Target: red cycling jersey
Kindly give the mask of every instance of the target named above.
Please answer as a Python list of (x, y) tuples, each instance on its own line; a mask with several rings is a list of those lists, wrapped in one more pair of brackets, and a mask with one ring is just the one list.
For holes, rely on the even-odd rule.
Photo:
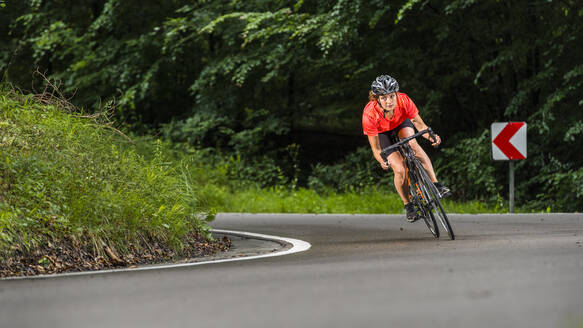
[(377, 136), (379, 133), (391, 130), (399, 126), (407, 118), (412, 119), (418, 115), (418, 109), (410, 98), (405, 93), (397, 93), (397, 104), (394, 110), (394, 114), (391, 119), (383, 117), (383, 110), (377, 102), (376, 100), (371, 100), (364, 108), (362, 120), (364, 134), (370, 136)]

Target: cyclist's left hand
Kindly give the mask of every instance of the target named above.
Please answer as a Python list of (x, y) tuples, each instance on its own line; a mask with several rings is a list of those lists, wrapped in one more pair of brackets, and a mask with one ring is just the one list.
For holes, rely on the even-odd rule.
[(385, 171), (389, 169), (390, 165), (391, 164), (387, 161), (383, 162), (381, 164), (382, 169), (385, 170)]
[(434, 147), (437, 147), (441, 142), (441, 138), (438, 136), (440, 135), (434, 134), (435, 138), (435, 142), (430, 138), (428, 139), (432, 142), (432, 146)]

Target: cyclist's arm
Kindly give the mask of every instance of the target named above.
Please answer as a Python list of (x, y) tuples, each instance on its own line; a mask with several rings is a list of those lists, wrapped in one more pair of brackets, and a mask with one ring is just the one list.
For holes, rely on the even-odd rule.
[(380, 164), (383, 169), (388, 169), (388, 166), (384, 159), (381, 156), (381, 150), (380, 143), (378, 135), (376, 136), (368, 136), (368, 138), (373, 154), (375, 158)]
[[(411, 119), (412, 122), (415, 127), (418, 131), (422, 131), (423, 130), (428, 129), (428, 127), (424, 122), (421, 117), (417, 114), (413, 119)], [(428, 140), (431, 141), (433, 146), (437, 146), (441, 143), (441, 139), (438, 135), (434, 133), (436, 140), (434, 143), (429, 134), (424, 134), (423, 137)]]

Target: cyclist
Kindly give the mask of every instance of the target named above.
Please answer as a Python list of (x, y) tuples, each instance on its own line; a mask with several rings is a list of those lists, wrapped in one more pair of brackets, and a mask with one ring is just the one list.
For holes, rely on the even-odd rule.
[[(418, 110), (413, 102), (406, 94), (399, 92), (398, 82), (389, 75), (380, 75), (372, 82), (369, 94), (369, 101), (363, 111), (362, 121), (364, 134), (367, 135), (374, 157), (386, 171), (390, 166), (394, 173), (394, 182), (396, 189), (404, 204), (407, 220), (413, 223), (418, 217), (415, 209), (409, 198), (409, 193), (403, 157), (395, 149), (385, 158), (381, 158), (381, 150), (391, 145), (400, 138), (407, 138), (415, 133), (414, 127), (420, 131), (428, 128), (419, 115)], [(414, 138), (409, 143), (416, 156), (420, 160), (442, 197), (450, 193), (450, 189), (438, 182), (431, 161)], [(440, 137), (435, 133), (435, 143), (428, 134), (423, 134), (425, 138), (431, 141), (434, 148), (441, 143)]]

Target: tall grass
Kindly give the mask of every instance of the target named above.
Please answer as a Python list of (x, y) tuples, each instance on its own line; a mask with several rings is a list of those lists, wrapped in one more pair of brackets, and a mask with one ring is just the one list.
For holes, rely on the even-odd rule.
[(5, 257), (15, 253), (23, 254), (37, 251), (46, 245), (64, 239), (71, 239), (90, 247), (94, 253), (102, 253), (104, 245), (115, 247), (120, 254), (128, 253), (131, 248), (145, 247), (150, 243), (161, 243), (180, 251), (184, 236), (191, 233), (208, 233), (207, 221), (213, 218), (212, 210), (199, 197), (191, 180), (186, 159), (179, 160), (167, 158), (168, 146), (161, 142), (140, 142), (140, 148), (151, 156), (139, 154), (135, 145), (115, 132), (111, 127), (77, 113), (68, 113), (57, 105), (47, 105), (34, 96), (25, 96), (4, 88), (0, 94), (0, 256)]

